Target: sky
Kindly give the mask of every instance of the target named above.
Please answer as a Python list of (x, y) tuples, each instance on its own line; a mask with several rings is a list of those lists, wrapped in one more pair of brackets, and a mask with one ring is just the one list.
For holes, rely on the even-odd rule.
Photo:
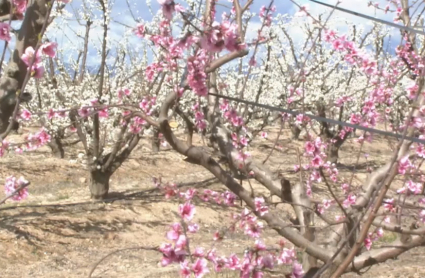
[[(112, 20), (109, 31), (109, 41), (116, 43), (122, 42), (125, 34), (130, 34), (138, 22), (149, 22), (152, 18), (154, 14), (161, 10), (157, 0), (114, 0), (112, 6), (111, 16)], [(83, 0), (74, 0), (65, 8), (70, 18), (56, 20), (47, 33), (47, 37), (51, 40), (57, 42), (62, 52), (63, 57), (68, 58), (75, 59), (78, 51), (83, 45), (84, 26), (79, 24), (76, 19), (74, 13), (83, 7)], [(341, 7), (390, 21), (393, 21), (393, 14), (386, 14), (381, 11), (368, 7), (369, 0), (342, 0)], [(90, 39), (88, 65), (94, 67), (99, 64), (98, 52), (101, 44), (102, 30), (100, 24), (92, 27)], [(275, 0), (276, 13), (293, 15), (300, 9), (290, 0)], [(335, 11), (331, 18), (341, 18), (368, 29), (372, 26), (370, 22), (364, 19), (338, 11)], [(313, 3), (308, 0), (295, 0), (299, 5), (303, 5), (307, 4), (309, 12), (314, 16), (330, 11), (329, 8)], [(248, 37), (254, 37), (261, 24), (257, 15), (250, 25)], [(271, 2), (267, 0), (255, 0), (250, 10), (258, 13), (262, 5), (267, 5)], [(302, 33), (295, 27), (288, 31), (295, 42), (303, 40)], [(141, 39), (132, 35), (128, 37), (130, 45), (136, 47), (141, 45)], [(335, 26), (338, 30), (343, 32), (348, 30), (348, 26), (343, 21), (339, 26)], [(92, 17), (100, 19), (100, 11), (94, 7)], [(229, 9), (218, 6), (217, 16), (219, 19), (222, 12)], [(387, 0), (378, 0), (373, 3), (378, 3), (381, 7), (385, 7)], [(217, 4), (231, 5), (230, 0), (219, 0)], [(335, 4), (337, 0), (320, 0), (324, 3)], [(394, 29), (393, 32), (394, 37), (399, 36), (399, 31)], [(242, 4), (247, 0), (240, 0)], [(90, 0), (94, 3), (98, 0)], [(179, 4), (179, 0), (174, 1)]]

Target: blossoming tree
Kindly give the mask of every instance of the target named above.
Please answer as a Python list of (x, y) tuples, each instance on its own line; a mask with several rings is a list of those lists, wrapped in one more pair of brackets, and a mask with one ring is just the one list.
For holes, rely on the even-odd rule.
[[(423, 199), (418, 199), (422, 192), (422, 184), (410, 179), (410, 174), (419, 172), (421, 152), (409, 154), (410, 147), (422, 149), (421, 145), (415, 147), (411, 141), (400, 140), (391, 161), (371, 173), (361, 186), (355, 186), (352, 181), (346, 181), (341, 177), (335, 164), (327, 162), (326, 150), (333, 142), (325, 142), (310, 132), (306, 138), (303, 161), (295, 169), (301, 173), (298, 182), (276, 177), (264, 165), (259, 163), (245, 151), (246, 147), (248, 128), (245, 124), (243, 109), (237, 109), (236, 104), (218, 100), (216, 96), (220, 89), (217, 85), (220, 67), (236, 58), (245, 56), (248, 50), (243, 43), (244, 39), (243, 14), (251, 2), (244, 5), (235, 0), (233, 17), (238, 26), (234, 28), (229, 27), (230, 21), (215, 23), (215, 1), (207, 1), (201, 27), (197, 25), (192, 33), (199, 31), (199, 44), (193, 44), (194, 50), (189, 55), (184, 75), (174, 79), (176, 90), (170, 93), (161, 106), (158, 123), (165, 137), (174, 150), (187, 157), (191, 163), (199, 164), (209, 171), (222, 183), (242, 200), (262, 220), (284, 237), (307, 252), (303, 264), (308, 268), (319, 265), (317, 260), (324, 262), (320, 271), (335, 278), (346, 271), (355, 271), (386, 260), (424, 243), (423, 230)], [(416, 85), (409, 90), (412, 98), (419, 102), (418, 107), (423, 106), (421, 60), (413, 32), (405, 34), (403, 44), (396, 57), (382, 61), (386, 66), (380, 66), (377, 60), (380, 56), (379, 52), (374, 55), (347, 37), (336, 32), (306, 12), (322, 30), (319, 34), (310, 34), (316, 38), (309, 48), (319, 52), (317, 38), (324, 36), (322, 44), (328, 43), (328, 47), (341, 54), (342, 61), (337, 65), (357, 68), (370, 83), (370, 87), (365, 89), (364, 99), (360, 99), (359, 110), (350, 112), (350, 123), (368, 127), (378, 127), (378, 123), (386, 121), (383, 107), (392, 105), (392, 94), (402, 72), (406, 67), (414, 73)], [(202, 148), (188, 144), (177, 137), (169, 126), (168, 116), (173, 107), (179, 106), (179, 98), (190, 90), (206, 102), (204, 119), (211, 146), (217, 149), (226, 158), (232, 172), (226, 172), (217, 161)], [(296, 229), (278, 215), (278, 210), (267, 209), (265, 199), (253, 197), (236, 178), (241, 174), (258, 182), (283, 201), (292, 205), (296, 216), (294, 223), (300, 227)], [(397, 174), (406, 175), (406, 185), (397, 193), (404, 194), (402, 203), (392, 199), (383, 200), (390, 194), (389, 189)], [(151, 37), (155, 44), (163, 47), (166, 62), (176, 57), (175, 49), (169, 47), (169, 41), (173, 40), (170, 32), (163, 32), (161, 37)], [(398, 233), (400, 237), (390, 246), (371, 250), (372, 242), (382, 236), (385, 230)], [(312, 187), (313, 183), (325, 183), (334, 200), (314, 201)], [(404, 135), (412, 135), (416, 129), (411, 120), (422, 116), (417, 108), (412, 106), (402, 128)], [(167, 25), (174, 13), (181, 10), (174, 1), (160, 1), (165, 19), (163, 27)], [(396, 207), (400, 210), (412, 210), (412, 219), (404, 218), (411, 228), (403, 228), (400, 221), (392, 218), (391, 213)], [(320, 233), (315, 227), (315, 214), (327, 227), (333, 227), (327, 240), (321, 243), (317, 240)], [(395, 3), (396, 12), (405, 24), (412, 22), (407, 0), (399, 4)], [(301, 84), (306, 83), (309, 77), (304, 68), (300, 68), (294, 79)], [(262, 16), (264, 25), (268, 24), (273, 9), (265, 7)], [(332, 219), (326, 214), (331, 207), (342, 215), (336, 220)], [(362, 132), (359, 142), (364, 145), (364, 138), (372, 140), (371, 134)], [(352, 133), (352, 128), (343, 127), (337, 132)], [(225, 48), (229, 52), (220, 55)], [(338, 102), (347, 102), (347, 98)]]
[[(299, 14), (307, 16), (315, 27), (306, 28), (308, 38), (302, 54), (290, 41), (285, 29), (273, 27), (275, 9), (272, 2), (259, 11), (261, 26), (254, 41), (250, 42), (247, 38), (252, 1), (233, 0), (231, 9), (219, 20), (216, 14), (217, 1), (209, 0), (203, 5), (188, 0), (188, 5), (176, 0), (158, 0), (162, 11), (152, 24), (139, 24), (135, 31), (138, 36), (152, 44), (155, 50), (153, 61), (144, 68), (144, 82), (140, 83), (143, 98), (138, 106), (140, 95), (131, 100), (131, 92), (122, 87), (106, 85), (113, 77), (106, 73), (107, 43), (110, 2), (100, 0), (97, 7), (102, 13), (102, 38), (100, 70), (96, 82), (92, 82), (91, 76), (82, 77), (79, 83), (96, 84), (95, 88), (83, 88), (92, 98), (89, 103), (68, 108), (71, 122), (84, 146), (92, 182), (90, 188), (93, 199), (105, 198), (108, 192), (110, 176), (125, 160), (141, 139), (142, 133), (148, 126), (156, 128), (175, 151), (186, 157), (186, 161), (203, 167), (229, 190), (221, 195), (215, 192), (178, 191), (174, 184), (164, 184), (157, 178), (154, 183), (168, 195), (186, 199), (178, 208), (182, 222), (173, 224), (166, 237), (172, 242), (155, 249), (163, 254), (162, 265), (179, 263), (184, 277), (201, 277), (208, 272), (208, 265), (213, 265), (216, 271), (226, 268), (240, 272), (242, 277), (261, 277), (278, 264), (292, 265), (291, 277), (315, 276), (338, 277), (345, 272), (358, 271), (395, 257), (415, 247), (424, 245), (425, 206), (422, 163), (425, 156), (423, 144), (409, 140), (415, 136), (423, 140), (424, 90), (423, 43), (412, 28), (403, 30), (401, 43), (393, 56), (383, 50), (383, 32), (374, 36), (375, 47), (365, 47), (366, 34), (361, 40), (356, 34), (345, 35), (333, 29), (327, 20), (316, 18), (301, 6)], [(272, 73), (287, 81), (277, 82), (285, 107), (302, 112), (292, 122), (305, 131), (304, 146), (294, 167), (299, 179), (291, 179), (274, 174), (270, 165), (249, 155), (248, 148), (253, 136), (261, 134), (262, 125), (252, 125), (253, 115), (258, 112), (267, 120), (269, 113), (221, 97), (229, 86), (240, 100), (250, 99), (257, 103), (267, 93)], [(238, 197), (246, 207), (235, 218), (246, 233), (254, 238), (261, 238), (262, 221), (303, 252), (301, 266), (293, 248), (269, 248), (259, 239), (241, 260), (236, 256), (224, 257), (189, 246), (188, 233), (197, 232), (198, 228), (192, 221), (196, 206), (191, 201), (194, 197), (233, 205)], [(399, 123), (391, 122), (394, 133), (401, 132), (402, 138), (394, 145), (392, 158), (359, 183), (354, 182), (354, 170), (350, 178), (341, 175), (335, 160), (339, 147), (354, 129), (340, 124), (332, 128), (324, 122), (320, 123), (320, 132), (313, 132), (318, 124), (304, 115), (309, 108), (322, 117), (333, 115), (340, 120), (348, 119), (362, 131), (356, 140), (360, 147), (376, 138), (369, 132), (363, 132), (364, 127), (379, 128), (396, 117)], [(108, 151), (102, 139), (102, 120), (112, 114), (110, 110), (117, 107), (123, 110), (118, 138)], [(391, 1), (392, 6), (383, 10), (396, 13), (395, 20), (408, 27), (415, 27), (421, 16), (414, 13), (408, 0)], [(242, 186), (245, 181), (259, 184), (281, 203), (290, 205), (295, 217), (288, 220), (269, 198), (264, 198)], [(15, 59), (24, 69), (30, 67), (35, 77), (39, 77), (38, 56), (39, 52), (27, 47)], [(170, 124), (171, 118), (177, 116), (187, 127), (187, 137), (184, 141), (176, 135)], [(405, 113), (393, 114), (394, 96), (403, 96), (411, 101)], [(193, 144), (191, 136), (195, 128), (208, 140), (208, 149)], [(396, 233), (397, 237), (389, 246), (376, 246), (372, 244), (388, 232)], [(272, 52), (279, 39), (289, 41), (289, 51), (280, 55)], [(325, 186), (332, 199), (319, 199), (313, 187), (320, 184)], [(115, 88), (123, 103), (111, 103), (104, 99)], [(290, 118), (284, 112), (278, 116), (280, 126)], [(310, 88), (322, 91), (319, 99), (312, 98)], [(340, 78), (327, 79), (334, 70), (343, 72)], [(410, 84), (403, 90), (397, 86), (410, 77)], [(249, 86), (254, 74), (261, 76), (255, 86)], [(232, 81), (232, 66), (242, 77)], [(40, 49), (52, 56), (50, 44)], [(18, 185), (26, 182), (9, 179), (8, 184)], [(355, 101), (345, 91), (354, 90)], [(262, 70), (255, 70), (262, 58)], [(401, 184), (395, 180), (396, 176), (402, 176)], [(356, 102), (354, 106), (347, 106), (350, 101)], [(219, 159), (210, 153), (219, 153)], [(177, 21), (184, 23), (179, 28)]]

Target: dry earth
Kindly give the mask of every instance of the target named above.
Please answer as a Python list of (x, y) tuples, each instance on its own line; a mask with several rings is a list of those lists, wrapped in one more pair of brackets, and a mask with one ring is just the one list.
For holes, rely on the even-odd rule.
[[(158, 245), (165, 241), (165, 234), (170, 224), (177, 220), (175, 213), (179, 200), (167, 200), (154, 188), (152, 177), (162, 177), (164, 181), (176, 182), (183, 187), (208, 188), (225, 191), (204, 168), (183, 161), (184, 157), (166, 149), (157, 154), (151, 153), (148, 142), (143, 142), (132, 156), (112, 178), (110, 199), (104, 202), (92, 202), (89, 198), (85, 169), (80, 165), (68, 161), (77, 157), (78, 147), (67, 149), (67, 159), (52, 158), (47, 147), (19, 156), (10, 154), (0, 160), (0, 184), (4, 184), (4, 178), (10, 175), (23, 176), (31, 181), (29, 198), (19, 204), (9, 200), (0, 210), (0, 277), (86, 277), (95, 263), (105, 255), (119, 249)], [(92, 277), (178, 277), (177, 267), (162, 268), (157, 265), (161, 256), (155, 252), (131, 249), (119, 252), (111, 256), (99, 265)], [(254, 242), (240, 233), (228, 234), (224, 241), (216, 244), (212, 239), (212, 233), (230, 223), (230, 213), (240, 208), (231, 209), (208, 203), (197, 203), (196, 221), (201, 227), (200, 232), (193, 237), (191, 244), (210, 248), (214, 246), (222, 252), (242, 254), (245, 248)], [(425, 258), (425, 248), (418, 248), (390, 261), (373, 267), (362, 277), (425, 277), (423, 262)], [(283, 150), (275, 150), (266, 163), (275, 171), (296, 179), (291, 167), (297, 159), (294, 147), (301, 147), (303, 142), (292, 142), (289, 149), (288, 129), (279, 141)], [(361, 154), (355, 182), (360, 183), (366, 176), (366, 167), (377, 167), (391, 155), (387, 140), (381, 139), (382, 144), (365, 145), (364, 151), (371, 155), (367, 161)], [(263, 160), (271, 150), (277, 130), (269, 130), (269, 140), (257, 139), (251, 152), (257, 158)], [(360, 146), (351, 139), (343, 147), (341, 162), (353, 166)], [(266, 243), (277, 244), (281, 238), (273, 231), (267, 229), (264, 235)], [(324, 196), (329, 195), (324, 188), (314, 188), (315, 193)], [(211, 277), (239, 277), (234, 274), (212, 274)], [(264, 193), (257, 184), (253, 184), (257, 194)], [(202, 145), (200, 138), (196, 138), (195, 144)], [(287, 215), (287, 209), (282, 205), (281, 211)]]

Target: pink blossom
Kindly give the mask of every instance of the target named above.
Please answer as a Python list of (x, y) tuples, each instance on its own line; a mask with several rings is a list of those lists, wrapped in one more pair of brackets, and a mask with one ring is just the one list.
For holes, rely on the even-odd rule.
[(315, 151), (316, 150), (315, 146), (312, 142), (308, 141), (305, 144), (305, 149), (306, 153), (310, 154), (312, 155)]
[(11, 40), (10, 31), (10, 25), (7, 23), (0, 22), (0, 40), (10, 41)]
[(98, 111), (99, 118), (105, 118), (109, 117), (108, 108), (109, 107), (106, 107)]
[(394, 199), (384, 199), (383, 204), (384, 202), (383, 206), (386, 210), (390, 211), (394, 211), (395, 210), (394, 205)]
[(277, 258), (278, 263), (281, 264), (288, 264), (292, 263), (292, 262), (295, 257), (295, 250), (293, 249), (283, 248), (282, 252)]
[(145, 32), (146, 30), (145, 25), (141, 24), (138, 24), (134, 31), (134, 32), (138, 37), (143, 38), (145, 36)]
[(53, 42), (46, 42), (48, 43), (44, 43), (40, 48), (40, 49), (42, 52), (44, 54), (52, 58), (53, 58), (57, 55), (56, 54), (57, 43)]
[(365, 238), (364, 243), (364, 244), (367, 250), (370, 250), (372, 245), (372, 238), (371, 240), (370, 235), (369, 235)]
[(26, 146), (27, 150), (34, 150), (46, 144), (51, 141), (51, 136), (47, 133), (45, 129), (44, 128), (34, 134), (29, 134), (26, 138), (27, 142)]
[(260, 235), (262, 231), (263, 225), (261, 222), (255, 223), (256, 222), (252, 222), (245, 225), (244, 233), (254, 238), (258, 238)]
[(40, 63), (38, 64), (34, 64), (32, 67), (31, 72), (31, 76), (38, 79), (38, 78), (42, 78), (44, 74), (45, 69), (44, 66)]
[(325, 210), (329, 208), (332, 204), (332, 200), (323, 199), (322, 204), (320, 204), (318, 210), (320, 214), (323, 214)]
[(310, 178), (311, 181), (314, 181), (321, 182), (322, 178), (319, 172), (315, 170), (314, 169), (311, 173)]
[(23, 14), (26, 10), (27, 6), (27, 0), (13, 0), (14, 8), (16, 9), (16, 13), (21, 16), (23, 16)]
[(308, 15), (309, 6), (310, 5), (306, 4), (302, 6), (301, 6), (299, 11), (296, 14), (295, 12), (295, 16), (301, 16)]
[(341, 186), (341, 189), (345, 192), (343, 193), (348, 193), (350, 186), (349, 184), (345, 183), (344, 182)]
[(258, 64), (257, 63), (255, 59), (255, 56), (252, 56), (249, 61), (249, 65), (253, 67), (254, 67)]
[(206, 85), (206, 78), (207, 76), (205, 72), (207, 60), (208, 58), (206, 54), (205, 50), (199, 50), (196, 55), (191, 57), (187, 60), (188, 64), (188, 74), (187, 78), (188, 84), (192, 89), (196, 95), (201, 96), (206, 96), (208, 92)]
[(292, 271), (292, 277), (295, 278), (300, 278), (304, 277), (304, 272), (301, 264), (296, 261), (294, 261)]
[(185, 261), (180, 263), (180, 273), (182, 277), (189, 278), (191, 274), (191, 271), (189, 265), (189, 263), (186, 259)]
[(176, 241), (175, 242), (175, 251), (177, 254), (181, 254), (186, 252), (182, 252), (186, 250), (188, 240), (184, 234), (180, 234)]
[(20, 116), (22, 119), (28, 121), (26, 120), (30, 120), (32, 115), (28, 110), (24, 109), (25, 110), (21, 111)]
[(240, 269), (240, 261), (238, 257), (234, 254), (233, 254), (231, 255), (230, 255), (227, 261), (226, 266), (228, 269), (232, 270), (236, 270)]
[(78, 110), (78, 113), (80, 117), (84, 118), (89, 116), (90, 115), (90, 111), (88, 107), (80, 107), (82, 108)]
[(255, 210), (262, 216), (268, 213), (268, 207), (264, 205), (265, 202), (263, 197), (257, 197), (254, 199), (255, 205)]
[(33, 64), (37, 64), (41, 63), (41, 57), (39, 49), (36, 54), (35, 51), (33, 47), (30, 46), (26, 48), (24, 53), (21, 58), (24, 63), (28, 66), (30, 65), (33, 59), (35, 59), (34, 60)]
[(176, 241), (182, 233), (182, 228), (180, 223), (174, 223), (171, 230), (167, 232), (167, 239), (174, 241)]
[(163, 15), (166, 19), (171, 20), (175, 11), (180, 12), (184, 11), (184, 9), (181, 5), (177, 4), (174, 3), (174, 0), (158, 0), (158, 2), (162, 7), (162, 8)]
[(171, 244), (167, 243), (168, 244), (162, 244), (159, 249), (163, 254), (163, 259), (162, 257), (161, 264), (162, 266), (166, 266), (174, 262), (183, 262), (186, 254), (184, 251), (180, 252), (177, 253), (173, 248)]
[(404, 156), (406, 157), (401, 158), (398, 164), (398, 170), (399, 174), (404, 174), (413, 166), (411, 162), (410, 161), (408, 156)]
[(266, 250), (266, 246), (262, 240), (258, 239), (256, 239), (255, 242), (255, 248), (257, 251), (261, 251)]
[(47, 117), (50, 121), (56, 114), (55, 111), (53, 109), (49, 109), (48, 114), (47, 112)]
[(216, 231), (213, 236), (213, 240), (216, 241), (222, 240), (223, 238), (223, 236), (221, 232), (220, 231)]
[(195, 196), (197, 192), (196, 189), (191, 188), (187, 190), (183, 195), (186, 199), (186, 200), (190, 200)]
[(204, 252), (204, 248), (200, 247), (196, 247), (195, 250), (192, 255), (196, 257), (203, 257), (205, 256)]
[(318, 155), (316, 155), (311, 161), (311, 165), (316, 168), (318, 168), (323, 165), (323, 161), (321, 157)]
[(417, 183), (410, 180), (408, 181), (407, 182), (407, 187), (411, 193), (415, 194), (418, 195), (416, 194), (421, 194), (422, 192), (422, 183)]
[(195, 223), (191, 223), (193, 224), (189, 224), (188, 227), (188, 231), (191, 233), (196, 233), (199, 229), (199, 225)]
[(187, 202), (184, 204), (179, 205), (179, 210), (180, 216), (184, 219), (188, 221), (192, 220), (192, 219), (194, 215), (196, 210), (194, 205), (193, 205), (189, 202)]
[(420, 221), (424, 223), (425, 223), (425, 210), (422, 210), (419, 214)]
[[(23, 177), (20, 177), (17, 181), (14, 176), (11, 176), (6, 178), (5, 187), (5, 191), (6, 195), (10, 195), (14, 193), (18, 188), (28, 183)], [(28, 197), (28, 191), (27, 187), (25, 187), (17, 192), (11, 199), (15, 201), (20, 201)]]
[(356, 195), (351, 194), (343, 201), (343, 205), (346, 209), (347, 208), (351, 205), (355, 204), (356, 202)]
[(195, 275), (196, 278), (200, 278), (204, 276), (205, 274), (209, 273), (209, 271), (207, 267), (207, 260), (203, 258), (198, 258), (192, 266), (192, 270)]
[(142, 128), (140, 125), (134, 124), (130, 124), (129, 127), (129, 132), (133, 134), (139, 134), (141, 132)]

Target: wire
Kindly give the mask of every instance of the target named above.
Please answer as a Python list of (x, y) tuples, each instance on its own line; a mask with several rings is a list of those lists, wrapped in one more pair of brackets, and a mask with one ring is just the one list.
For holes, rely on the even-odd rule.
[(353, 128), (354, 129), (362, 130), (367, 132), (374, 133), (386, 136), (394, 137), (400, 139), (402, 139), (421, 144), (425, 144), (425, 140), (420, 139), (415, 137), (406, 136), (404, 137), (403, 135), (381, 130), (366, 127), (349, 123), (327, 118), (322, 117), (298, 111), (270, 106), (268, 105), (257, 103), (236, 98), (221, 95), (212, 93), (208, 94), (216, 97), (250, 105), (257, 107), (259, 107), (273, 111), (282, 112), (296, 116), (297, 115), (304, 115), (310, 118), (320, 122), (324, 122)]
[(331, 5), (314, 0), (310, 0), (308, 1), (313, 2), (334, 9), (347, 13), (360, 17), (384, 24), (387, 25), (400, 29), (411, 32), (423, 35), (425, 35), (425, 32), (401, 25), (396, 24), (388, 21), (383, 20), (353, 11), (338, 7), (334, 5)]

